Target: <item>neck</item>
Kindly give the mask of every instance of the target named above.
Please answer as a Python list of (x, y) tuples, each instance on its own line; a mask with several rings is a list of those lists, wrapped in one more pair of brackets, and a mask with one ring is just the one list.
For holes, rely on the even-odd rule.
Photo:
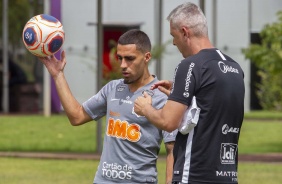
[(146, 73), (148, 74), (144, 75), (139, 79), (133, 83), (129, 84), (128, 85), (131, 92), (135, 92), (136, 91), (140, 88), (146, 85), (155, 79), (154, 78), (151, 74), (150, 76), (150, 73)]
[(194, 45), (193, 50), (192, 48), (192, 53), (193, 55), (198, 53), (200, 51), (204, 49), (214, 48), (214, 47), (211, 43), (209, 39), (204, 37), (205, 38), (198, 38), (194, 39), (193, 43), (191, 44)]

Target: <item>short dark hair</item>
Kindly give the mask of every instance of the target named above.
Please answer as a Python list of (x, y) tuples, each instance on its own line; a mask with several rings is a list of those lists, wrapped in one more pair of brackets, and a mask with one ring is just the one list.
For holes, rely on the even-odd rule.
[(118, 44), (123, 45), (134, 44), (136, 45), (136, 49), (142, 52), (143, 53), (150, 52), (151, 50), (151, 43), (149, 38), (147, 34), (140, 30), (136, 29), (133, 29), (126, 32), (122, 35), (120, 37), (118, 41)]

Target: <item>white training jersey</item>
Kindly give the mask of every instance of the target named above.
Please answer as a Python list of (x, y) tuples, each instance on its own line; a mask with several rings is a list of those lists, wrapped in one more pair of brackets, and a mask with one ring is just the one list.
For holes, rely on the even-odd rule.
[(104, 139), (103, 149), (99, 165), (94, 179), (94, 183), (149, 183), (157, 183), (157, 174), (156, 163), (162, 139), (166, 142), (174, 141), (177, 131), (170, 133), (160, 130), (150, 123), (145, 117), (137, 115), (134, 111), (134, 101), (145, 91), (152, 96), (152, 104), (157, 110), (163, 107), (167, 99), (166, 95), (158, 90), (150, 90), (150, 86), (158, 81), (156, 77), (153, 81), (134, 92), (130, 92), (128, 85), (123, 83), (123, 79), (114, 80), (105, 85), (98, 93), (82, 104), (87, 113), (95, 120), (97, 120), (106, 115), (106, 127)]

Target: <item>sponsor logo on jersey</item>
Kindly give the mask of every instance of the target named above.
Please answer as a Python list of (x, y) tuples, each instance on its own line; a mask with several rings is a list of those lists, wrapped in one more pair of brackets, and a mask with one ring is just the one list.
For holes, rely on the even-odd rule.
[(216, 176), (219, 177), (227, 177), (231, 178), (232, 181), (238, 181), (237, 176), (237, 172), (235, 171), (216, 171)]
[(136, 142), (140, 140), (141, 136), (140, 126), (137, 124), (130, 124), (126, 121), (122, 121), (119, 119), (117, 119), (109, 118), (108, 123), (108, 128), (107, 126), (106, 134), (111, 137), (115, 137), (119, 139), (127, 140), (132, 142)]
[(220, 69), (223, 73), (231, 72), (232, 73), (239, 73), (238, 69), (234, 68), (231, 66), (226, 65), (223, 61), (219, 61), (218, 64), (218, 65)]
[(111, 102), (114, 101), (121, 101), (122, 103), (129, 104), (133, 104), (133, 102), (129, 100), (131, 98), (128, 96), (127, 95), (126, 99), (121, 99), (111, 98), (110, 102), (111, 100)]
[(111, 101), (119, 101), (121, 99), (111, 98), (110, 102)]
[(175, 68), (174, 74), (172, 86), (171, 93), (173, 92), (174, 88), (175, 81), (176, 73), (178, 69), (179, 65)]
[(103, 177), (112, 178), (114, 179), (129, 180), (132, 178), (132, 172), (133, 168), (130, 166), (126, 164), (124, 165), (120, 165), (116, 163), (111, 163), (103, 162), (102, 167), (102, 173)]
[(115, 116), (119, 117), (120, 115), (120, 113), (118, 112), (111, 111), (109, 112), (110, 116)]
[(225, 123), (222, 127), (222, 132), (225, 136), (227, 133), (239, 133), (239, 130), (241, 129), (232, 127), (228, 128), (230, 127), (226, 124)]
[(222, 143), (221, 146), (220, 154), (221, 164), (235, 164), (235, 160), (237, 151), (237, 144), (229, 143)]
[(184, 92), (183, 95), (186, 99), (187, 98), (189, 97), (189, 93), (188, 92)]
[(237, 172), (233, 171), (216, 171), (216, 176), (222, 176), (233, 177), (237, 177)]
[(187, 74), (187, 76), (185, 80), (185, 92), (183, 94), (184, 97), (187, 98), (189, 97), (189, 91), (188, 93), (189, 89), (189, 88), (191, 81), (192, 71), (194, 66), (196, 65), (192, 62), (189, 67)]
[(122, 91), (126, 88), (126, 85), (119, 85), (117, 89), (117, 91), (121, 92)]
[(129, 104), (133, 104), (133, 102), (129, 100), (130, 98), (130, 96), (127, 96), (125, 100), (123, 99), (121, 99), (121, 102), (124, 103)]

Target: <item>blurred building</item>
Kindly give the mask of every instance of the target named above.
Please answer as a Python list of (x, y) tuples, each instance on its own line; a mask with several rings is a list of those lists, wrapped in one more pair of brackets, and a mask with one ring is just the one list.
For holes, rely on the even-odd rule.
[[(277, 20), (276, 13), (282, 9), (282, 1), (274, 0), (208, 0), (204, 1), (194, 0), (190, 1), (202, 6), (207, 18), (209, 29), (209, 33), (211, 40), (216, 47), (232, 57), (241, 65), (245, 73), (245, 83), (246, 87), (245, 106), (246, 111), (257, 108), (256, 101), (253, 90), (253, 84), (256, 79), (254, 74), (255, 70), (248, 60), (246, 60), (241, 52), (242, 48), (246, 48), (251, 42), (259, 42), (258, 34), (262, 29), (265, 24), (273, 22)], [(81, 1), (73, 0), (45, 0), (45, 13), (49, 13), (53, 5), (53, 10), (60, 19), (64, 26), (65, 36), (65, 42), (62, 48), (66, 51), (67, 57), (67, 64), (65, 70), (67, 80), (74, 95), (79, 102), (83, 102), (97, 92), (97, 49), (97, 0), (85, 0)], [(137, 28), (147, 33), (151, 39), (153, 46), (156, 45), (158, 36), (161, 32), (163, 45), (168, 42), (171, 38), (169, 30), (169, 23), (166, 19), (170, 11), (178, 5), (188, 1), (184, 0), (162, 0), (162, 21), (161, 28), (158, 29), (158, 22), (156, 13), (159, 7), (156, 6), (157, 0), (103, 0), (102, 16), (103, 30), (104, 35), (103, 40), (104, 64), (110, 67), (108, 55), (110, 51), (109, 40), (117, 40), (120, 35), (127, 30), (133, 28)], [(168, 44), (161, 61), (161, 76), (158, 76), (159, 79), (172, 79), (175, 67), (183, 58), (174, 45)], [(151, 61), (150, 69), (152, 74), (156, 73), (156, 62)]]

